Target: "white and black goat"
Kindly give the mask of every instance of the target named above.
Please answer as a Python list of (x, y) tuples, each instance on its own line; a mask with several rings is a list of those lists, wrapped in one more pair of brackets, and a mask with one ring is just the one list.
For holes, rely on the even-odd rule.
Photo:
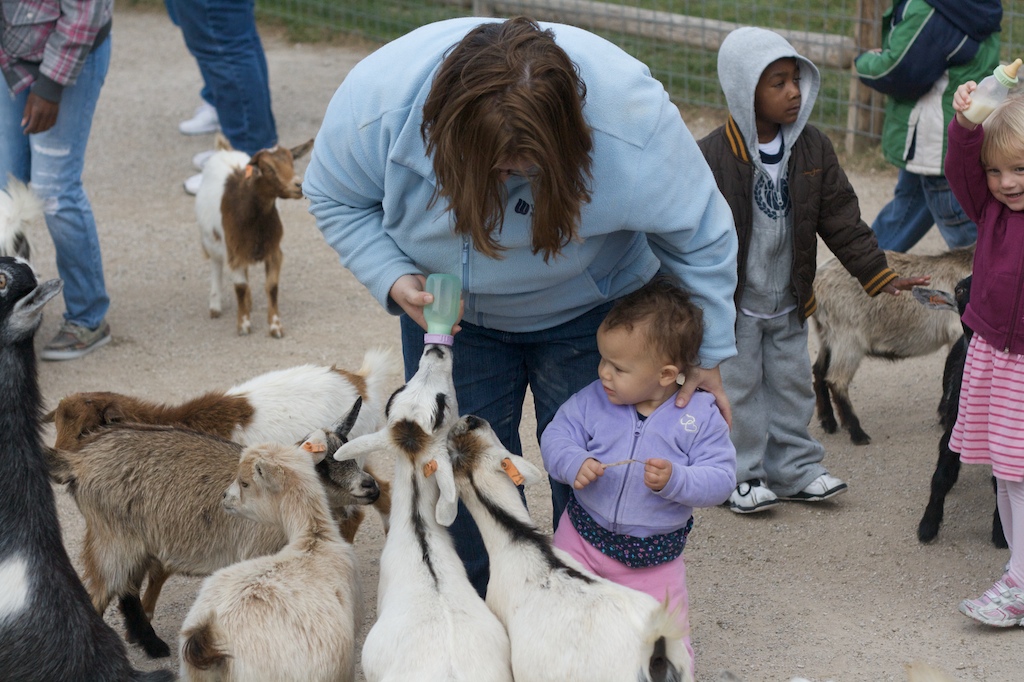
[[(55, 482), (65, 484), (86, 521), (82, 555), (84, 579), (96, 611), (102, 615), (112, 599), (119, 598), (130, 640), (138, 642), (151, 658), (170, 655), (167, 644), (157, 636), (138, 597), (144, 576), (157, 581), (156, 592), (170, 574), (205, 575), (238, 561), (279, 551), (288, 540), (281, 529), (225, 513), (220, 503), (224, 492), (235, 476), (243, 447), (235, 442), (178, 427), (129, 424), (103, 427), (83, 440), (76, 451), (50, 451), (49, 472)], [(319, 462), (317, 470), (333, 514), (345, 516), (350, 505), (369, 504), (379, 495), (376, 481), (353, 463), (323, 459), (324, 446), (309, 449)], [(341, 445), (356, 419), (361, 401), (337, 426), (333, 446)]]
[(29, 239), (25, 229), (28, 223), (41, 217), (43, 213), (42, 202), (28, 186), (12, 176), (8, 176), (6, 190), (0, 190), (0, 256), (18, 256), (29, 262), (31, 255), (31, 248)]
[(665, 606), (647, 594), (592, 575), (567, 554), (551, 546), (550, 538), (539, 531), (524, 506), (517, 485), (544, 481), (543, 472), (529, 462), (506, 451), (485, 419), (466, 415), (449, 431), (449, 447), (455, 479), (461, 498), (478, 525), (491, 562), (486, 602), (505, 626), (509, 636), (514, 678), (534, 682), (562, 682), (566, 680), (635, 680), (641, 682), (692, 682), (691, 660), (678, 625)]
[(93, 607), (63, 545), (54, 497), (47, 473), (39, 421), (41, 403), (33, 338), (42, 318), (42, 307), (62, 289), (59, 279), (39, 284), (30, 264), (21, 259), (0, 256), (0, 466), (4, 472), (0, 479), (0, 658), (0, 678), (7, 680), (73, 680), (77, 682), (117, 682), (133, 680), (172, 680), (174, 675), (166, 671), (143, 673), (131, 668), (123, 643)]
[[(353, 547), (339, 535), (309, 454), (294, 446), (264, 444), (247, 447), (241, 456), (236, 477), (223, 495), (223, 507), (231, 514), (281, 529), (288, 543), (276, 554), (257, 557), (222, 568), (206, 578), (183, 624), (180, 639), (181, 658), (180, 677), (185, 682), (352, 682), (355, 678), (355, 642), (362, 609)], [(319, 458), (329, 453), (320, 449)]]
[(301, 179), (295, 172), (294, 161), (307, 153), (313, 146), (313, 139), (290, 149), (279, 145), (258, 151), (251, 157), (243, 152), (232, 150), (226, 139), (219, 134), (216, 151), (203, 167), (202, 181), (196, 196), (195, 208), (203, 249), (211, 263), (211, 284), (209, 307), (211, 317), (220, 317), (221, 310), (223, 268), (226, 262), (233, 283), (237, 301), (237, 333), (244, 336), (251, 332), (252, 297), (248, 282), (248, 267), (262, 262), (265, 266), (266, 280), (268, 335), (280, 339), (284, 333), (278, 309), (278, 291), (283, 254), (281, 248), (283, 226), (276, 205), (277, 199), (302, 199)]
[[(819, 341), (819, 351), (813, 366), (813, 378), (819, 422), (826, 433), (835, 433), (838, 427), (832, 405), (834, 400), (840, 423), (849, 431), (852, 442), (861, 446), (870, 442), (870, 437), (863, 429), (850, 401), (849, 388), (857, 369), (866, 356), (894, 361), (928, 354), (955, 343), (962, 333), (958, 316), (924, 309), (909, 295), (892, 296), (888, 295), (867, 296), (859, 282), (844, 269), (838, 260), (832, 259), (818, 269), (814, 283), (814, 291), (817, 307), (810, 321)], [(885, 251), (888, 265), (903, 277), (931, 276), (931, 287), (949, 291), (973, 269), (974, 245), (933, 255), (922, 255)]]
[(452, 348), (440, 345), (426, 345), (417, 372), (404, 387), (394, 393), (386, 410), (387, 426), (378, 433), (354, 439), (334, 453), (337, 460), (390, 455), (394, 457), (392, 524), (381, 555), (376, 619), (363, 644), (361, 664), (367, 682), (509, 682), (513, 679), (509, 657), (509, 642), (505, 630), (472, 587), (446, 527), (456, 518), (458, 500), (447, 449), (447, 436), (450, 425), (457, 419), (457, 406), (452, 378)]
[[(941, 419), (944, 431), (939, 443), (936, 467), (931, 479), (929, 500), (918, 526), (918, 537), (920, 542), (930, 542), (936, 538), (943, 520), (945, 499), (958, 479), (961, 466), (959, 454), (949, 449), (949, 442), (958, 414), (959, 402), (967, 352), (973, 331), (964, 323), (962, 336), (950, 349), (945, 362), (942, 399), (940, 403)], [(972, 277), (968, 276), (956, 285), (953, 296), (931, 295), (927, 300), (927, 307), (943, 310), (951, 310), (962, 316), (970, 297)], [(996, 547), (1007, 548), (1007, 543), (997, 507), (993, 514), (991, 541)]]

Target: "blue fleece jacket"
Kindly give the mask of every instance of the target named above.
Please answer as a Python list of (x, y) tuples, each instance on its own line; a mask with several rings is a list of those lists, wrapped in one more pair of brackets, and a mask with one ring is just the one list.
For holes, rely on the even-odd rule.
[(703, 309), (706, 332), (700, 355), (701, 366), (712, 367), (735, 354), (733, 294), (736, 282), (736, 239), (730, 212), (700, 151), (661, 84), (651, 76), (647, 67), (611, 43), (585, 30), (557, 24), (544, 24), (577, 65), (588, 90), (583, 115), (593, 131), (591, 202), (583, 207), (579, 238), (546, 263), (542, 255), (531, 253), (531, 214), (534, 202), (527, 179), (509, 179), (505, 221), (497, 240), (506, 249), (499, 260), (485, 257), (452, 231), (451, 215), (442, 201), (428, 207), (437, 180), (420, 133), (423, 105), (446, 51), (485, 18), (462, 18), (426, 25), (380, 48), (353, 68), (333, 97), (316, 140), (303, 187), (320, 230), (348, 268), (391, 313), (401, 312), (387, 296), (394, 282), (404, 274), (450, 273), (462, 277), (466, 322), (514, 333), (551, 328), (640, 287), (662, 268), (673, 273)]
[(735, 487), (736, 453), (729, 436), (729, 428), (709, 393), (698, 390), (684, 408), (677, 408), (670, 398), (644, 420), (639, 419), (634, 405), (612, 405), (598, 379), (562, 405), (541, 437), (541, 453), (546, 469), (553, 479), (571, 485), (584, 461), (591, 457), (605, 464), (628, 459), (662, 458), (672, 462), (672, 472), (669, 482), (661, 491), (655, 492), (644, 486), (643, 464), (631, 464), (606, 468), (603, 476), (574, 494), (581, 506), (605, 529), (615, 533), (641, 537), (667, 533), (683, 528), (695, 507), (715, 506), (725, 501)]

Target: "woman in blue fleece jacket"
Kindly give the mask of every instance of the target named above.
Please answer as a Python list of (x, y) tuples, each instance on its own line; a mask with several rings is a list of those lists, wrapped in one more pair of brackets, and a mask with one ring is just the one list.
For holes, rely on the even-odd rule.
[[(707, 388), (729, 415), (717, 365), (735, 353), (733, 293), (736, 281), (736, 240), (731, 214), (700, 152), (665, 90), (644, 65), (601, 37), (574, 27), (530, 21), (463, 18), (427, 25), (382, 47), (351, 70), (329, 105), (302, 186), (320, 230), (346, 266), (387, 310), (401, 315), (406, 374), (413, 374), (422, 351), (423, 307), (432, 298), (422, 289), (426, 273), (450, 273), (462, 279), (464, 314), (456, 336), (454, 379), (461, 412), (487, 418), (507, 449), (521, 455), (519, 425), (527, 386), (534, 396), (539, 435), (564, 400), (591, 381), (599, 362), (594, 333), (614, 300), (641, 287), (662, 269), (672, 272), (704, 312), (707, 329), (697, 368), (678, 399), (684, 403), (698, 385)], [(476, 586), (482, 594), (487, 581), (486, 553), (468, 513), (461, 509), (452, 534)], [(552, 485), (556, 519), (564, 507), (569, 491)]]

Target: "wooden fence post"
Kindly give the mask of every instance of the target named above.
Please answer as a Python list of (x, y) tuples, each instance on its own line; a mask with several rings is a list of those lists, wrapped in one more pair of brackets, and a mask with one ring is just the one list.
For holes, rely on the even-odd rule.
[[(849, 153), (860, 152), (876, 142), (872, 136), (880, 136), (884, 115), (884, 95), (860, 83), (856, 71), (855, 65), (851, 65), (851, 74), (845, 147)], [(865, 51), (881, 47), (881, 32), (882, 0), (857, 0), (857, 22), (854, 38), (859, 50)]]

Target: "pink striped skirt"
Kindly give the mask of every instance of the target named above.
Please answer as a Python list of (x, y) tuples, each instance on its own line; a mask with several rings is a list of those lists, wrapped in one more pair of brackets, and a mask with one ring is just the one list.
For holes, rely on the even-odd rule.
[(1002, 352), (994, 348), (976, 333), (970, 343), (967, 355), (957, 420), (951, 435), (949, 446), (952, 451), (959, 452), (961, 462), (972, 464), (990, 464), (996, 477), (1006, 480), (1019, 482), (1024, 480), (1024, 355)]

